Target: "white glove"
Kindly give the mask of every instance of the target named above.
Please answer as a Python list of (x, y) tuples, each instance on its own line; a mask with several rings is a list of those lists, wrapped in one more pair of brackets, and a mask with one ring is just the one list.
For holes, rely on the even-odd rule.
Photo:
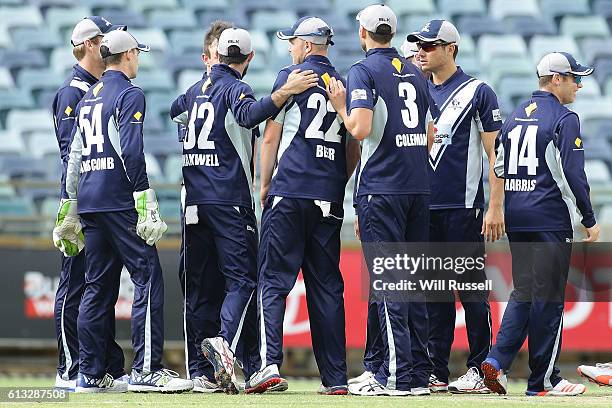
[(136, 228), (137, 235), (147, 242), (148, 245), (153, 246), (162, 236), (167, 229), (167, 225), (161, 218), (155, 192), (154, 190), (150, 188), (146, 190), (133, 193), (136, 210), (138, 214), (138, 220)]
[(80, 223), (80, 219), (77, 213), (77, 199), (61, 199), (56, 221), (56, 225), (53, 231), (53, 240), (54, 246), (60, 250), (64, 255), (69, 257), (78, 255), (84, 247), (84, 237), (82, 231), (82, 227)]

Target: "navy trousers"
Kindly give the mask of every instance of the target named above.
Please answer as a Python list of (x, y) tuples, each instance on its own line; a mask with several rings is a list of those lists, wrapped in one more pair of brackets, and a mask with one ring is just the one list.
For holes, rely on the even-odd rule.
[(510, 296), (494, 346), (488, 356), (497, 360), (503, 369), (507, 372), (528, 335), (528, 339), (530, 376), (528, 380), (528, 390), (537, 392), (551, 389), (560, 381), (559, 370), (555, 365), (560, 353), (562, 340), (562, 328), (565, 292), (572, 249), (571, 244), (573, 231), (555, 231), (551, 232), (508, 232), (512, 257), (512, 269), (514, 289)]
[[(428, 318), (425, 298), (418, 297), (411, 301), (392, 301), (371, 299), (369, 303), (366, 348), (364, 359), (364, 365), (366, 369), (373, 372), (377, 381), (391, 389), (406, 390), (416, 387), (426, 387), (433, 366), (427, 351), (428, 325)], [(362, 243), (427, 242), (429, 238), (429, 195), (370, 195), (357, 197), (357, 209)], [(364, 250), (364, 256), (369, 257), (368, 253)]]
[(203, 273), (197, 274), (186, 273), (185, 254), (185, 221), (183, 213), (183, 206), (181, 206), (181, 216), (182, 238), (178, 271), (180, 285), (184, 296), (183, 315), (183, 334), (185, 342), (185, 357), (187, 378), (194, 378), (202, 375), (210, 379), (214, 379), (214, 370), (211, 364), (201, 352), (200, 345), (203, 339), (217, 336), (221, 327), (220, 316), (222, 303), (225, 297), (225, 280), (220, 270), (216, 254), (210, 253), (206, 263), (203, 267)]
[(136, 233), (137, 214), (135, 210), (80, 214), (85, 238), (86, 264), (85, 287), (79, 311), (78, 322), (80, 372), (99, 379), (104, 376), (108, 362), (105, 351), (108, 347), (108, 333), (113, 332), (113, 310), (118, 296), (121, 270), (125, 264), (134, 285), (134, 296), (131, 321), (132, 343), (135, 354), (132, 369), (141, 372), (152, 372), (162, 368), (162, 359), (164, 335), (163, 307), (164, 299), (164, 290), (162, 272), (156, 247), (147, 245)]
[[(81, 299), (85, 285), (85, 250), (73, 258), (61, 255), (61, 272), (55, 299), (54, 312), (56, 335), (58, 345), (59, 357), (57, 369), (58, 373), (64, 380), (75, 379), (79, 370), (79, 346), (77, 328), (77, 321)], [(115, 342), (115, 332), (114, 311), (113, 309), (111, 328), (112, 330), (108, 333), (107, 372), (115, 378), (119, 378), (125, 374), (125, 362), (122, 348)]]
[(340, 252), (340, 232), (343, 215), (342, 205), (332, 203), (329, 216), (324, 217), (322, 210), (313, 200), (269, 196), (264, 207), (262, 222), (262, 235), (259, 256), (258, 313), (260, 328), (260, 348), (262, 368), (274, 364), (280, 366), (283, 360), (282, 341), (286, 298), (294, 286), (300, 269), (303, 273), (314, 354), (324, 386), (347, 385), (344, 298), (344, 282), (339, 268)]
[[(481, 234), (483, 219), (483, 209), (446, 209), (446, 210), (430, 210), (430, 242), (459, 242), (474, 243), (472, 257), (482, 257), (485, 253), (484, 238)], [(492, 340), (491, 311), (488, 299), (489, 291), (459, 291), (458, 295), (465, 312), (466, 326), (469, 348), (467, 368), (473, 367), (480, 371), (480, 366), (490, 351)], [(440, 381), (447, 383), (449, 378), (448, 362), (454, 337), (456, 313), (454, 297), (454, 293), (449, 293), (449, 302), (428, 302), (427, 307), (429, 318), (429, 335), (428, 348), (434, 367), (434, 373)], [(482, 270), (472, 270), (456, 276), (459, 281), (464, 280), (468, 282), (486, 282), (486, 273)]]
[[(184, 235), (184, 270), (188, 303), (185, 319), (192, 324), (193, 332), (186, 335), (191, 346), (199, 352), (203, 338), (221, 336), (226, 340), (235, 354), (236, 358), (242, 362), (244, 374), (247, 379), (260, 368), (257, 334), (256, 288), (257, 272), (257, 248), (258, 242), (256, 218), (253, 209), (228, 205), (201, 204), (187, 207)], [(214, 379), (213, 370), (198, 357), (193, 369), (194, 374), (205, 375), (210, 379)]]

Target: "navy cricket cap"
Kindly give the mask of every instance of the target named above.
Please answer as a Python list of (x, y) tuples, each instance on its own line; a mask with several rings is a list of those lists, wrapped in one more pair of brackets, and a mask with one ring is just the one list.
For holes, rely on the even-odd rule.
[(276, 35), (280, 40), (288, 40), (298, 37), (316, 44), (324, 45), (327, 44), (332, 45), (334, 44), (331, 39), (334, 34), (332, 28), (323, 20), (317, 17), (306, 16), (299, 19), (289, 28), (277, 32)]
[(546, 55), (541, 59), (537, 66), (537, 71), (538, 77), (553, 75), (554, 73), (563, 74), (572, 74), (578, 76), (587, 76), (592, 74), (595, 68), (580, 65), (571, 54), (564, 52), (554, 52)]
[(97, 36), (100, 36), (117, 29), (125, 30), (127, 26), (115, 25), (112, 24), (103, 17), (97, 16), (89, 16), (91, 17), (86, 17), (78, 23), (76, 25), (73, 30), (71, 37), (71, 42), (74, 47), (82, 44), (87, 40), (91, 39)]
[(414, 32), (407, 36), (407, 41), (416, 43), (421, 42), (431, 42), (440, 41), (446, 43), (452, 43), (459, 44), (460, 36), (455, 26), (450, 22), (446, 20), (432, 20), (428, 22), (422, 27), (420, 31)]

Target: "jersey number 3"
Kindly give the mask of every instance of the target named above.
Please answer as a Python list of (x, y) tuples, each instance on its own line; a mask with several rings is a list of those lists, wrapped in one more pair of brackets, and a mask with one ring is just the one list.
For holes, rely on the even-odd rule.
[[(182, 146), (187, 150), (195, 147), (197, 142), (198, 149), (215, 149), (215, 144), (213, 140), (208, 140), (212, 127), (214, 119), (214, 108), (213, 104), (209, 102), (205, 102), (199, 106), (195, 102), (189, 116), (188, 131)], [(198, 134), (196, 135), (195, 123), (196, 119), (204, 119), (204, 122)]]

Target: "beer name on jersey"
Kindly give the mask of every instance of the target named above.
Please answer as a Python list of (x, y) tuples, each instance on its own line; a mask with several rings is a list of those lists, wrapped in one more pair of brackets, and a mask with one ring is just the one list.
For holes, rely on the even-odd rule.
[(423, 146), (427, 146), (427, 135), (424, 133), (416, 133), (414, 134), (397, 134), (395, 138), (397, 147), (406, 147)]
[(187, 154), (183, 154), (183, 167), (195, 166), (218, 167), (219, 163), (218, 155), (215, 153), (200, 154), (194, 153)]
[(536, 179), (506, 179), (504, 185), (505, 183), (505, 191), (522, 192), (530, 192), (535, 190), (536, 184)]

